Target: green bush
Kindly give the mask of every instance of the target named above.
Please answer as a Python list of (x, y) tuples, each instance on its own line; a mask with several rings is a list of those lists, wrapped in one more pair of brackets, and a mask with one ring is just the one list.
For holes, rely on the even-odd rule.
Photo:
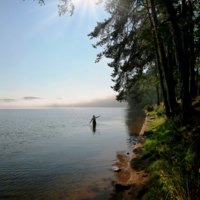
[[(162, 199), (165, 200), (169, 199), (180, 200), (200, 200), (199, 191), (200, 193), (200, 139), (200, 126), (199, 113), (196, 113), (191, 123), (186, 126), (182, 126), (181, 121), (181, 115), (168, 119), (161, 117), (158, 118), (149, 124), (146, 133), (147, 138), (143, 146), (145, 150), (143, 153), (142, 159), (146, 164), (145, 171), (151, 173), (151, 176), (147, 185), (149, 185), (148, 190), (142, 198), (144, 200), (158, 200)], [(159, 106), (154, 108), (157, 115), (162, 114), (164, 108)]]
[(154, 109), (155, 108), (151, 105), (147, 105), (143, 108), (149, 112), (153, 111)]
[(154, 109), (156, 113), (156, 115), (160, 117), (161, 116), (165, 116), (166, 114), (164, 106), (161, 105), (159, 106), (154, 107)]

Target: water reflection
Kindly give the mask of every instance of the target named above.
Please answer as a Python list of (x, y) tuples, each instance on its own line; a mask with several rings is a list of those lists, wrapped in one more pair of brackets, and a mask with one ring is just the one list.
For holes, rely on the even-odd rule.
[(137, 105), (137, 107), (133, 108), (131, 108), (127, 109), (126, 119), (125, 122), (127, 126), (128, 130), (128, 134), (131, 136), (135, 136), (140, 133), (140, 131), (144, 122), (145, 114), (143, 110), (142, 111), (143, 105)]
[[(126, 182), (129, 178), (130, 174), (125, 169), (130, 157), (127, 150), (132, 148), (137, 139), (140, 128), (142, 111), (138, 109), (133, 110), (115, 109), (105, 109), (99, 108), (99, 110), (90, 109), (64, 110), (10, 110), (0, 113), (0, 188), (1, 191), (0, 199), (17, 199), (26, 200), (43, 199), (47, 200), (68, 199), (72, 200), (95, 199), (106, 199), (113, 200), (122, 199), (122, 193), (117, 193), (113, 191), (113, 185), (117, 182)], [(100, 123), (95, 126), (88, 127), (87, 119), (95, 112), (102, 112), (104, 117), (99, 119)], [(109, 170), (113, 164), (123, 169), (120, 173), (116, 173)], [(93, 134), (100, 134), (101, 129), (101, 137), (91, 137), (90, 128)], [(124, 127), (124, 117), (126, 112), (125, 121), (128, 130)], [(113, 157), (116, 160), (112, 161)]]
[[(130, 158), (129, 150), (132, 154), (132, 151), (136, 144), (138, 140), (140, 131), (141, 131), (145, 118), (145, 114), (143, 110), (142, 111), (142, 106), (139, 105), (139, 106), (135, 108), (131, 108), (127, 109), (127, 113), (126, 115), (125, 122), (127, 126), (127, 137), (128, 135), (127, 142), (127, 151), (117, 151), (116, 154), (116, 159), (112, 166), (116, 166), (122, 170), (120, 172), (116, 172), (114, 173), (115, 181), (112, 181), (113, 189), (116, 183), (119, 183), (126, 184), (130, 178), (131, 176), (130, 172), (126, 170), (126, 167), (127, 169)], [(109, 200), (119, 199), (119, 198), (123, 199), (123, 194), (122, 190), (121, 192), (117, 191), (116, 194), (109, 198)]]
[(93, 133), (94, 136), (96, 133), (99, 134), (100, 134), (100, 133), (99, 129), (96, 129), (96, 126), (98, 125), (94, 124), (89, 126), (91, 127), (90, 128)]
[(130, 177), (130, 173), (125, 169), (128, 167), (128, 163), (130, 159), (129, 153), (128, 155), (126, 152), (127, 151), (120, 151), (116, 152), (116, 162), (111, 166), (116, 166), (122, 170), (119, 172), (117, 172), (113, 175), (117, 178), (117, 182), (118, 181), (125, 184), (129, 179)]
[(97, 132), (96, 131), (96, 123), (93, 123), (93, 133)]

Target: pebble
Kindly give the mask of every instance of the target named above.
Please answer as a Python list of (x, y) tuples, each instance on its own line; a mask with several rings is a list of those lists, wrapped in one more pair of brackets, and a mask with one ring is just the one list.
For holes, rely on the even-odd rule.
[(111, 168), (114, 172), (120, 172), (121, 170), (119, 167), (115, 166)]

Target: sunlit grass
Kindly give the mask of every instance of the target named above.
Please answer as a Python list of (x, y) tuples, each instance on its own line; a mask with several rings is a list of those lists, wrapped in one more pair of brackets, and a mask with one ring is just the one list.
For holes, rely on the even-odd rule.
[[(142, 199), (146, 200), (167, 199), (190, 200), (194, 199), (196, 200), (200, 199), (199, 195), (200, 189), (200, 162), (199, 158), (200, 154), (200, 140), (199, 142), (200, 134), (200, 116), (199, 112), (194, 111), (191, 115), (190, 119), (186, 126), (182, 126), (181, 122), (181, 118), (178, 116), (168, 119), (164, 116), (158, 116), (156, 110), (150, 112), (154, 120), (154, 121), (149, 124), (148, 128), (145, 133), (147, 138), (143, 146), (145, 150), (142, 154), (143, 154), (142, 160), (143, 160), (146, 166), (145, 171), (151, 174), (149, 182), (144, 186), (147, 192), (145, 194)], [(161, 110), (159, 108), (157, 111)]]

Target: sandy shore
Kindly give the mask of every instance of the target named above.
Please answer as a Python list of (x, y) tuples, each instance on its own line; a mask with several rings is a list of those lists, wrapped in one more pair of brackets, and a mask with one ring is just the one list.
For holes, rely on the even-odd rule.
[(128, 167), (125, 169), (130, 172), (131, 176), (129, 180), (128, 180), (126, 184), (132, 186), (129, 190), (125, 190), (124, 193), (124, 200), (135, 200), (139, 199), (138, 188), (142, 185), (148, 180), (149, 176), (148, 174), (143, 171), (143, 167), (140, 159), (141, 155), (140, 156), (139, 150), (143, 143), (144, 143), (145, 139), (144, 133), (147, 128), (149, 122), (151, 121), (149, 116), (146, 116), (142, 129), (141, 128), (139, 139), (134, 149), (133, 148), (133, 153), (129, 162), (128, 163)]

